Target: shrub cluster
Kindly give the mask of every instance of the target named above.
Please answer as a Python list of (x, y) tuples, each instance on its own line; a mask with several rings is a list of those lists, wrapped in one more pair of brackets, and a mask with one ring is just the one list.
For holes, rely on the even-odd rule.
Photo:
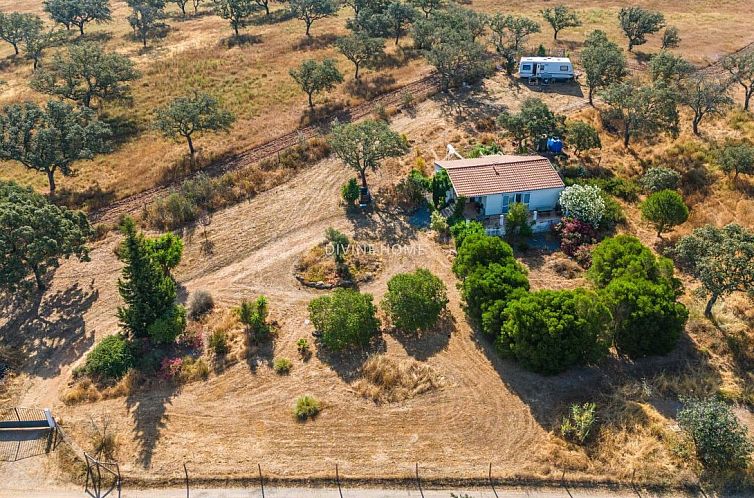
[(121, 378), (135, 363), (132, 347), (127, 338), (118, 333), (105, 338), (96, 345), (92, 351), (88, 353), (85, 361), (84, 370), (88, 375), (115, 380)]
[(253, 341), (258, 342), (267, 339), (271, 334), (271, 328), (267, 321), (269, 313), (268, 300), (264, 295), (260, 295), (257, 299), (253, 301), (243, 300), (237, 310), (240, 322), (245, 326), (250, 337)]
[(366, 345), (379, 329), (380, 323), (376, 315), (376, 308), (373, 303), (373, 295), (365, 293), (361, 293), (355, 290), (339, 288), (329, 295), (319, 297), (311, 301), (308, 306), (310, 319), (316, 331), (320, 333), (322, 342), (325, 346), (335, 351), (339, 351), (351, 345)]
[(407, 332), (423, 331), (434, 327), (448, 302), (446, 287), (441, 280), (426, 269), (421, 268), (412, 273), (397, 274), (390, 279), (387, 284), (388, 290), (381, 304), (391, 322), (397, 329)]
[(686, 307), (677, 301), (678, 282), (673, 276), (673, 266), (669, 259), (656, 256), (635, 237), (627, 235), (620, 235), (613, 238), (607, 238), (594, 249), (592, 256), (592, 265), (587, 275), (601, 290), (601, 297), (611, 311), (615, 346), (619, 353), (634, 358), (645, 356), (666, 354), (673, 350), (683, 331), (688, 315)]
[(214, 300), (212, 296), (208, 291), (198, 290), (193, 293), (189, 305), (189, 317), (194, 320), (197, 320), (214, 309)]

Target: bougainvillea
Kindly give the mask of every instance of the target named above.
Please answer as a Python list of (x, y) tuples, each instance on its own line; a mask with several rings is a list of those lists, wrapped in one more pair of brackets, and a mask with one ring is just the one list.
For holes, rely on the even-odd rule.
[(581, 252), (580, 249), (595, 243), (597, 234), (595, 228), (588, 223), (572, 218), (563, 218), (560, 223), (555, 226), (555, 229), (561, 238), (561, 250), (570, 257), (574, 257)]

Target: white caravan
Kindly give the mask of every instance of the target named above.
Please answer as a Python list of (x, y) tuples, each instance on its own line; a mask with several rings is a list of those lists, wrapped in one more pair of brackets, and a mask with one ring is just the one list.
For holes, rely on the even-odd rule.
[(544, 81), (565, 81), (574, 79), (574, 68), (569, 58), (561, 57), (522, 57), (519, 63), (519, 77), (528, 79), (537, 78)]

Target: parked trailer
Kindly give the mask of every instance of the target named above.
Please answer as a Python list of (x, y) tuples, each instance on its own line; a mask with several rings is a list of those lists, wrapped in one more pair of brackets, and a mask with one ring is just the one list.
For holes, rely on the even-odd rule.
[(519, 63), (519, 78), (526, 79), (538, 79), (544, 82), (557, 81), (568, 81), (573, 80), (575, 75), (573, 65), (568, 57), (522, 57)]

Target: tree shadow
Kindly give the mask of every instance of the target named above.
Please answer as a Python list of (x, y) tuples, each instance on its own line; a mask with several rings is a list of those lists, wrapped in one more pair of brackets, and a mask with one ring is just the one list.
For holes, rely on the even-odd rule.
[(247, 363), (251, 372), (255, 374), (260, 366), (266, 366), (271, 368), (273, 364), (274, 352), (274, 344), (272, 340), (267, 340), (260, 343), (250, 343), (246, 358)]
[(455, 319), (451, 313), (444, 313), (434, 328), (429, 331), (409, 333), (396, 329), (391, 334), (403, 347), (408, 354), (417, 360), (421, 361), (425, 361), (447, 348), (452, 334), (456, 329)]
[(261, 36), (252, 34), (245, 33), (237, 36), (232, 36), (225, 38), (221, 39), (219, 43), (221, 47), (227, 48), (242, 47), (248, 45), (261, 44), (262, 40)]
[(507, 107), (491, 103), (489, 95), (485, 89), (481, 87), (473, 87), (465, 89), (455, 90), (443, 93), (438, 93), (432, 98), (440, 104), (444, 114), (453, 120), (454, 124), (473, 134), (477, 133), (476, 125), (481, 122), (487, 120), (492, 116), (496, 117), (501, 113), (507, 110)]
[(86, 32), (83, 36), (79, 36), (75, 42), (90, 42), (105, 43), (109, 41), (113, 38), (113, 33), (108, 31), (99, 31), (95, 32)]
[(369, 76), (356, 80), (349, 81), (345, 86), (346, 91), (351, 95), (362, 98), (366, 100), (371, 100), (377, 96), (387, 93), (396, 89), (396, 79), (391, 75), (387, 75), (380, 74)]
[(112, 115), (104, 111), (98, 119), (109, 127), (111, 132), (110, 142), (117, 146), (123, 145), (125, 143), (136, 136), (141, 130), (136, 120), (127, 115)]
[(299, 126), (304, 127), (316, 124), (326, 125), (334, 115), (342, 114), (346, 108), (344, 103), (340, 101), (336, 101), (318, 105), (313, 108), (307, 108), (307, 110), (303, 112), (299, 122)]
[(573, 97), (584, 98), (584, 94), (581, 85), (574, 81), (572, 82), (551, 82), (548, 84), (527, 85), (528, 88), (535, 92), (539, 93), (554, 94), (564, 96), (569, 96)]
[(366, 209), (350, 210), (346, 212), (346, 216), (353, 226), (354, 238), (358, 240), (380, 240), (389, 245), (406, 245), (417, 238), (417, 229), (413, 226), (403, 217), (397, 216), (375, 207)]
[[(597, 365), (573, 367), (560, 374), (546, 376), (526, 370), (513, 360), (504, 359), (499, 356), (489, 338), (475, 331), (473, 338), (478, 347), (485, 353), (507, 388), (529, 406), (535, 419), (542, 427), (551, 428), (558, 426), (565, 407), (572, 403), (597, 400), (613, 393), (616, 387), (631, 381), (637, 382), (663, 374), (679, 374), (690, 369), (705, 368), (713, 372), (706, 355), (699, 350), (685, 333), (682, 337), (675, 350), (666, 356), (647, 357), (636, 360), (631, 360), (613, 355), (607, 358)], [(653, 399), (659, 409), (665, 409), (669, 414), (674, 404), (667, 402), (666, 395), (662, 401)], [(722, 385), (721, 377), (715, 372), (717, 385)]]
[(394, 69), (402, 67), (414, 60), (419, 59), (422, 55), (419, 51), (399, 49), (394, 53), (384, 53), (376, 62), (375, 69), (383, 70), (386, 69)]
[(32, 296), (31, 300), (25, 300), (17, 295), (9, 302), (4, 302), (2, 306), (3, 314), (7, 319), (0, 327), (0, 347), (16, 349), (24, 359), (21, 369), (33, 375), (45, 378), (51, 378), (59, 375), (63, 367), (79, 359), (94, 344), (94, 333), (87, 334), (83, 315), (99, 297), (98, 290), (91, 288), (85, 291), (77, 283), (65, 290)]
[(166, 412), (172, 398), (179, 390), (180, 386), (174, 382), (160, 382), (156, 387), (148, 390), (135, 390), (127, 396), (126, 401), (127, 410), (133, 417), (134, 423), (133, 434), (139, 448), (138, 453), (139, 462), (146, 468), (150, 467), (154, 450), (168, 419)]
[(96, 183), (83, 190), (73, 190), (66, 187), (61, 188), (56, 191), (52, 200), (55, 204), (65, 206), (74, 209), (79, 209), (84, 208), (90, 211), (102, 208), (108, 205), (115, 200), (115, 195), (114, 188), (104, 190)]
[(295, 15), (288, 9), (279, 9), (277, 10), (272, 10), (269, 15), (265, 15), (257, 16), (249, 20), (246, 24), (251, 25), (259, 25), (257, 26), (275, 24), (288, 21), (294, 19)]
[(303, 38), (293, 44), (292, 48), (295, 50), (320, 50), (329, 47), (340, 37), (334, 33), (326, 33)]
[(330, 351), (318, 338), (317, 342), (316, 355), (319, 360), (330, 367), (344, 381), (349, 383), (355, 381), (360, 375), (362, 366), (369, 356), (384, 353), (388, 350), (382, 334), (379, 334), (374, 336), (366, 347), (351, 347), (339, 352)]

